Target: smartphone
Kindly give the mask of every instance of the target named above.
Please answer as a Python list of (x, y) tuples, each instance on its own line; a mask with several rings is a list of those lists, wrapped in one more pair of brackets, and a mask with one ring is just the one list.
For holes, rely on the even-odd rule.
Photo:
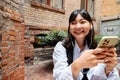
[(113, 47), (118, 43), (119, 37), (117, 36), (103, 36), (97, 46), (98, 47)]

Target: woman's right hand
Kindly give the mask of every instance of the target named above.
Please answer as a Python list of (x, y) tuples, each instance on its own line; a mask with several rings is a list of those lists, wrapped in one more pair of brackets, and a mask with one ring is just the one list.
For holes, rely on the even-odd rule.
[(86, 50), (82, 53), (80, 57), (74, 61), (73, 62), (71, 65), (72, 70), (74, 78), (76, 78), (78, 75), (81, 69), (85, 68), (89, 68), (97, 66), (98, 63), (104, 63), (104, 61), (106, 57), (106, 51), (109, 49), (107, 48), (95, 48), (97, 49)]
[(109, 48), (95, 48), (97, 49), (88, 50), (84, 51), (78, 59), (78, 61), (81, 67), (84, 68), (88, 68), (96, 66), (98, 63), (104, 63), (104, 61), (106, 57), (106, 53), (108, 49)]

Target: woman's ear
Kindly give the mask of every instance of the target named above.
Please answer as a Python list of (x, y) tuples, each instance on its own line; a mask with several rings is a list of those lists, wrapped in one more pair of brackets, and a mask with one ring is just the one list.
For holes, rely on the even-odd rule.
[(92, 29), (93, 25), (92, 27), (92, 24), (90, 29)]

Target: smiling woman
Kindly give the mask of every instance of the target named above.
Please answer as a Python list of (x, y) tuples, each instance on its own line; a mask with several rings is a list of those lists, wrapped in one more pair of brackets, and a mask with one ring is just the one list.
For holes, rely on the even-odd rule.
[(119, 76), (118, 72), (116, 68), (117, 61), (116, 50), (114, 47), (110, 48), (97, 48), (97, 45), (95, 40), (94, 39), (94, 28), (92, 20), (89, 14), (86, 10), (82, 9), (78, 10), (74, 10), (71, 14), (69, 18), (68, 33), (68, 37), (64, 40), (57, 43), (54, 49), (53, 56), (54, 67), (53, 72), (53, 76), (55, 80), (99, 80), (119, 80)]

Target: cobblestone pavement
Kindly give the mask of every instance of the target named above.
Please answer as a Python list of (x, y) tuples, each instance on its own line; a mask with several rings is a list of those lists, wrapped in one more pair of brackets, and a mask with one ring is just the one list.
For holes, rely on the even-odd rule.
[(52, 62), (46, 62), (48, 63), (43, 63), (35, 65), (27, 66), (25, 66), (25, 80), (53, 80), (52, 73), (53, 66)]

